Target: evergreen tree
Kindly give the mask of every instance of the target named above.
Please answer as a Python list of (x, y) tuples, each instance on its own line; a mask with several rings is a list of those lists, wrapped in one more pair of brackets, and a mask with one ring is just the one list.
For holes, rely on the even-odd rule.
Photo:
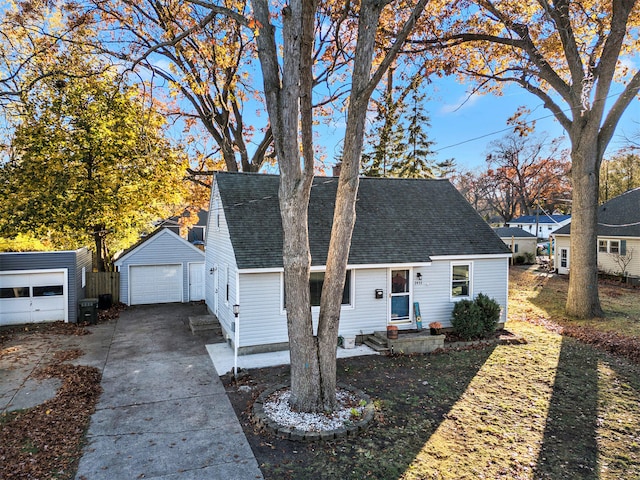
[(416, 87), (411, 91), (412, 101), (412, 108), (407, 119), (408, 125), (406, 131), (406, 139), (407, 143), (404, 155), (397, 158), (393, 164), (391, 170), (392, 176), (404, 177), (431, 178), (435, 177), (435, 170), (436, 164), (431, 157), (435, 154), (432, 149), (434, 142), (429, 140), (423, 127), (430, 127), (429, 118), (424, 111), (424, 101), (425, 95), (420, 93)]
[[(392, 75), (390, 73), (384, 97), (376, 106), (377, 112), (373, 128), (368, 136), (372, 148), (363, 155), (361, 172), (364, 176), (381, 177), (385, 176), (411, 178), (433, 178), (451, 171), (454, 162), (450, 159), (440, 163), (435, 163), (433, 148), (434, 142), (429, 140), (425, 127), (430, 127), (429, 118), (424, 111), (425, 95), (420, 90), (422, 76), (416, 75), (411, 82), (394, 97), (397, 90), (392, 87)], [(411, 109), (408, 113), (405, 99), (411, 94)]]
[(389, 175), (394, 163), (404, 156), (406, 149), (406, 144), (404, 140), (404, 133), (400, 121), (401, 115), (405, 107), (402, 99), (394, 101), (391, 81), (390, 80), (382, 102), (376, 103), (377, 114), (373, 124), (378, 126), (370, 133), (369, 138), (372, 148), (367, 153), (363, 154), (362, 172), (365, 176), (374, 177), (384, 177)]

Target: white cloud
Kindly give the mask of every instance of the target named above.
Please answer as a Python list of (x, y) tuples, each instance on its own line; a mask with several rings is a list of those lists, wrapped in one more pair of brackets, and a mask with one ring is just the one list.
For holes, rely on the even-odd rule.
[(449, 113), (457, 113), (464, 109), (466, 109), (474, 106), (481, 96), (476, 93), (470, 95), (466, 93), (455, 100), (455, 101), (447, 103), (440, 108), (440, 113), (444, 114)]

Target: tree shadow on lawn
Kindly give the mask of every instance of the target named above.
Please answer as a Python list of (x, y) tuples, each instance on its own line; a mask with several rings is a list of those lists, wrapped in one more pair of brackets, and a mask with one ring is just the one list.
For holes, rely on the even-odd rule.
[(596, 438), (598, 425), (598, 352), (592, 348), (575, 340), (564, 337), (562, 341), (553, 389), (546, 421), (543, 440), (538, 457), (534, 478), (541, 479), (577, 478), (586, 480), (599, 478), (598, 465), (598, 447)]
[(339, 439), (323, 443), (307, 443), (284, 440), (268, 433), (256, 431), (250, 422), (250, 407), (253, 400), (265, 387), (288, 381), (288, 367), (253, 370), (243, 381), (255, 386), (253, 396), (239, 391), (228, 391), (265, 479), (298, 479), (305, 478), (328, 479), (397, 479), (405, 472), (422, 448), (439, 426), (493, 352), (496, 347), (484, 347), (480, 349), (432, 355), (385, 356), (365, 356), (337, 360), (338, 381), (363, 389), (376, 403), (376, 416), (369, 428), (358, 436)]

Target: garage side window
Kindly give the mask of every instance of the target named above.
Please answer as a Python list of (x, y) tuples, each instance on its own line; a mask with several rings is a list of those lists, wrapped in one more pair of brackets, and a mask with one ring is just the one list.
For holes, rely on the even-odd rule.
[(63, 296), (63, 285), (54, 285), (52, 286), (33, 286), (33, 297), (58, 296)]
[(29, 291), (29, 287), (9, 287), (5, 288), (0, 288), (0, 298), (4, 299), (17, 298), (24, 298), (30, 296)]

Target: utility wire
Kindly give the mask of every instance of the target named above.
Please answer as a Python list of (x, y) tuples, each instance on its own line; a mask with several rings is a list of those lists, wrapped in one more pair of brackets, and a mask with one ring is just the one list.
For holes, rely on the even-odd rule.
[[(513, 130), (513, 127), (507, 127), (502, 129), (475, 137), (453, 144), (438, 148), (433, 151), (436, 153), (447, 149), (452, 148), (496, 135), (504, 132)], [(529, 121), (523, 122), (527, 125), (533, 124), (533, 123), (538, 121), (547, 119), (551, 117), (555, 117), (554, 114), (547, 114), (549, 115), (542, 116)], [(620, 96), (624, 91), (613, 93), (604, 98), (606, 100), (616, 96)], [(567, 108), (561, 111), (566, 113), (572, 110), (571, 108)], [(544, 104), (540, 104), (534, 108), (534, 110), (538, 108)]]

